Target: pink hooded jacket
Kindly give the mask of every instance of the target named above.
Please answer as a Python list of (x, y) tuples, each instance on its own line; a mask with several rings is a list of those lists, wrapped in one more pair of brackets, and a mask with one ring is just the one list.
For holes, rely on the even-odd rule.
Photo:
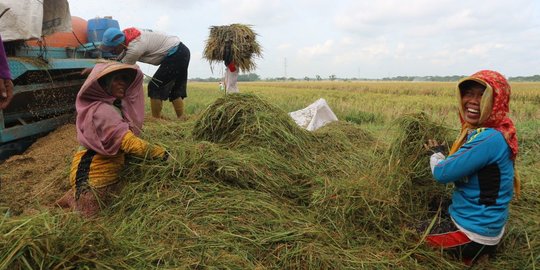
[[(143, 74), (137, 65), (124, 64), (115, 62), (101, 63), (95, 66), (79, 92), (76, 99), (76, 107), (77, 115), (76, 119), (77, 139), (81, 145), (98, 153), (104, 155), (113, 155), (117, 154), (121, 146), (122, 138), (129, 129), (136, 135), (140, 134), (142, 128), (144, 116)], [(121, 102), (121, 115), (113, 104), (115, 98), (106, 92), (99, 83), (98, 79), (109, 73), (122, 69), (133, 69), (136, 73), (135, 78), (126, 91), (125, 96)]]

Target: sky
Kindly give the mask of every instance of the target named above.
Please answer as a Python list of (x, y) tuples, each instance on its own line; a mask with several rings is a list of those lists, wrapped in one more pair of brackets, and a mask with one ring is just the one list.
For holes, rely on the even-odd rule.
[[(509, 77), (540, 75), (540, 1), (533, 0), (332, 0), (129, 0), (69, 0), (71, 14), (88, 20), (97, 17), (110, 16), (119, 21), (120, 28), (135, 27), (157, 30), (178, 36), (191, 52), (189, 78), (223, 77), (224, 65), (218, 65), (211, 69), (210, 64), (202, 56), (210, 26), (225, 25), (235, 23), (249, 24), (258, 35), (257, 39), (263, 50), (263, 57), (255, 59), (258, 68), (254, 72), (262, 78), (290, 77), (299, 78), (320, 76), (324, 78), (334, 75), (339, 78), (363, 78), (376, 79), (399, 76), (435, 76), (468, 75), (482, 69), (496, 70)], [(155, 66), (141, 65), (143, 72), (153, 74)]]

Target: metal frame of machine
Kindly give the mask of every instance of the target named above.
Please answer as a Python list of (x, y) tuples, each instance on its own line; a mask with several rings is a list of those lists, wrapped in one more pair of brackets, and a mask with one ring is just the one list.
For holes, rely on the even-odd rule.
[(12, 74), (14, 85), (14, 97), (10, 105), (4, 111), (0, 110), (0, 146), (20, 139), (48, 132), (65, 123), (74, 116), (76, 95), (86, 78), (80, 74), (83, 69), (93, 67), (98, 60), (95, 56), (97, 50), (92, 46), (83, 45), (77, 48), (51, 48), (24, 46), (17, 49), (14, 57), (8, 57), (8, 63)]

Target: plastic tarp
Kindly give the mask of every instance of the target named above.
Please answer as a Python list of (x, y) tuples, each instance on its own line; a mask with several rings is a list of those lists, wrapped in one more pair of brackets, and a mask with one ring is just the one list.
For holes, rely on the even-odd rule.
[(309, 131), (313, 131), (329, 123), (335, 121), (339, 120), (330, 108), (325, 99), (321, 98), (316, 101), (305, 108), (297, 111), (291, 112), (289, 114), (292, 118), (300, 127), (304, 128)]
[(33, 0), (0, 0), (0, 13), (9, 7), (9, 9), (0, 19), (0, 31), (3, 41), (22, 40), (26, 40), (43, 36), (57, 32), (72, 32), (71, 17), (67, 0), (43, 0), (39, 1)]

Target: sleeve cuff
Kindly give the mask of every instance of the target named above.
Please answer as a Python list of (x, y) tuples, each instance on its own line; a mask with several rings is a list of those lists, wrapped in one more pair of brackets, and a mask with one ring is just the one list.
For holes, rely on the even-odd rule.
[(432, 174), (434, 173), (434, 169), (436, 165), (437, 165), (445, 159), (445, 157), (441, 152), (437, 152), (437, 153), (432, 154), (430, 158), (430, 165)]

